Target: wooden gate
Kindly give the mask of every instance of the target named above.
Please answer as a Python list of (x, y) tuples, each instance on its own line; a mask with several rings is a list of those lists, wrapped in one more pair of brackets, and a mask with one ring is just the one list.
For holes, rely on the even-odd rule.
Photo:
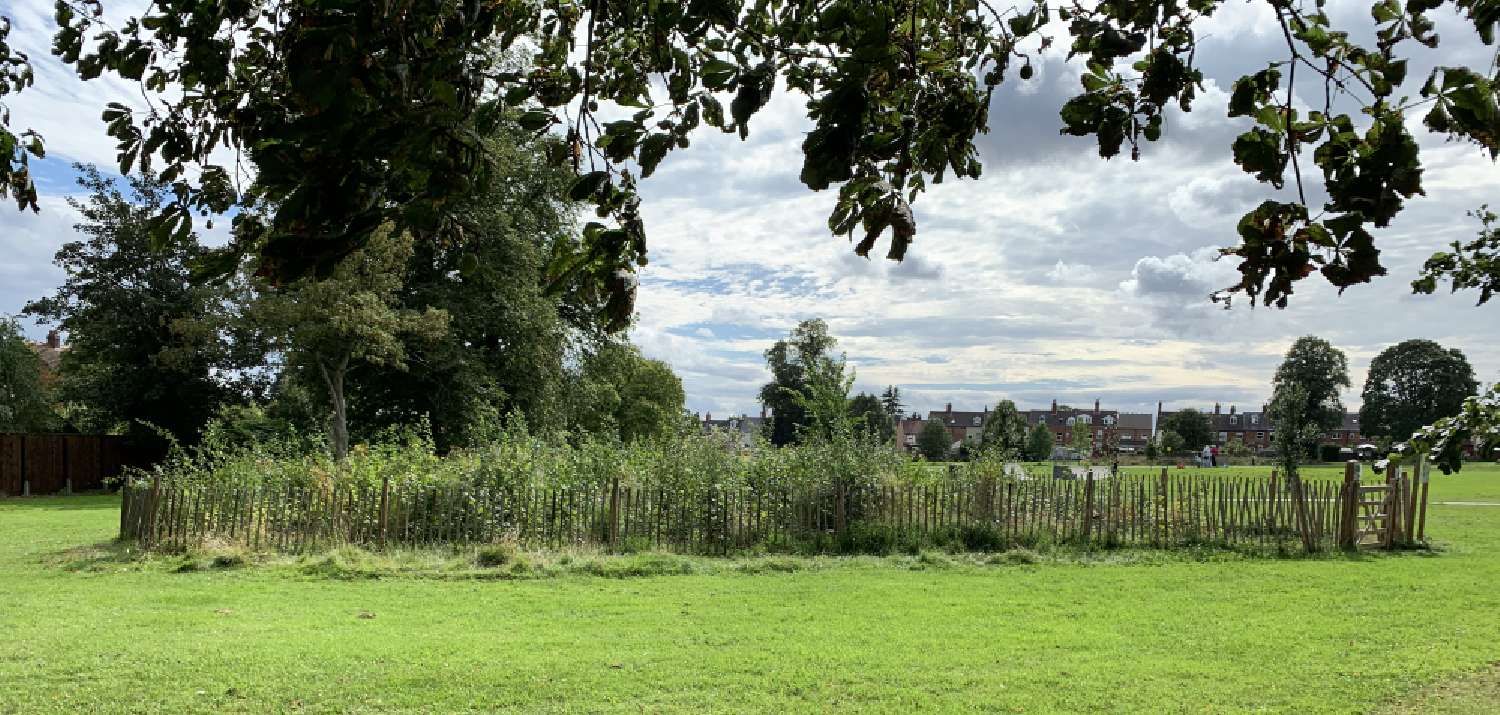
[(1420, 461), (1408, 474), (1393, 463), (1387, 466), (1384, 483), (1365, 484), (1359, 479), (1360, 465), (1356, 460), (1347, 463), (1342, 497), (1344, 517), (1341, 524), (1340, 545), (1348, 549), (1363, 547), (1388, 548), (1413, 545), (1424, 537), (1428, 474), (1425, 461)]

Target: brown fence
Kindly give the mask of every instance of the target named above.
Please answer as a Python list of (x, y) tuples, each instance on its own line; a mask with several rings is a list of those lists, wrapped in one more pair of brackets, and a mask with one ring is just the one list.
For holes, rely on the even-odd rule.
[[(374, 548), (486, 543), (506, 539), (535, 547), (597, 546), (609, 549), (659, 549), (695, 553), (726, 553), (743, 549), (849, 551), (879, 551), (919, 544), (956, 544), (979, 551), (1042, 543), (1163, 547), (1203, 544), (1308, 549), (1354, 546), (1377, 527), (1392, 529), (1403, 520), (1383, 517), (1377, 524), (1367, 515), (1396, 513), (1413, 503), (1409, 486), (1381, 493), (1408, 495), (1398, 504), (1376, 505), (1354, 470), (1346, 480), (1307, 482), (1299, 490), (1274, 474), (1259, 478), (1198, 475), (1122, 475), (1114, 478), (1056, 479), (1050, 475), (928, 483), (717, 488), (678, 490), (610, 481), (563, 488), (464, 483), (438, 485), (358, 484), (293, 485), (138, 482), (123, 493), (121, 535), (151, 547), (183, 548), (211, 540), (260, 549), (299, 551), (348, 544)], [(1411, 541), (1412, 528), (1381, 537), (1382, 545)]]
[(103, 489), (108, 479), (118, 476), (126, 466), (145, 466), (155, 461), (156, 455), (136, 447), (126, 437), (112, 435), (28, 434), (0, 433), (0, 496), (39, 495)]

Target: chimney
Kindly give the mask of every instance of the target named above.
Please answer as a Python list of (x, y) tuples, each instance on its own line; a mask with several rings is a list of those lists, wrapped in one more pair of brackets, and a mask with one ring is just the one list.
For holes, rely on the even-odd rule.
[(1231, 405), (1229, 410), (1229, 414), (1232, 416), (1236, 414), (1236, 407), (1235, 405)]
[(1221, 407), (1220, 403), (1216, 402), (1214, 408), (1214, 414), (1219, 415), (1221, 412)]
[(711, 412), (707, 413), (705, 413), (705, 421), (711, 421), (712, 419)]
[(766, 419), (767, 415), (767, 407), (762, 403), (760, 414), (762, 420)]
[(1055, 414), (1058, 409), (1058, 405), (1056, 399), (1052, 399), (1051, 412)]
[(946, 404), (946, 412), (950, 414), (953, 412), (953, 407), (951, 402)]
[(1094, 407), (1094, 412), (1097, 414), (1100, 410), (1100, 400), (1096, 398), (1096, 399)]
[(46, 347), (53, 349), (59, 349), (61, 344), (59, 332), (55, 329), (48, 332), (46, 338)]

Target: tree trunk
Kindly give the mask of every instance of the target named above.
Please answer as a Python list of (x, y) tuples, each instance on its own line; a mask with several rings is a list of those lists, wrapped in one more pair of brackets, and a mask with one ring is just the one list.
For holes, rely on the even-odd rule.
[(343, 462), (347, 456), (349, 448), (346, 405), (344, 389), (344, 378), (348, 362), (348, 355), (343, 355), (337, 364), (331, 367), (322, 360), (318, 360), (318, 366), (329, 392), (332, 414), (330, 421), (330, 446), (332, 455), (336, 462)]

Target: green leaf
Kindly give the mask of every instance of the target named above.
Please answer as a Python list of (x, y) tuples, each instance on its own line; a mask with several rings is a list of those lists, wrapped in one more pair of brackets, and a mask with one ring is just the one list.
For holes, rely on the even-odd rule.
[(603, 186), (609, 182), (609, 174), (605, 171), (593, 171), (578, 177), (573, 183), (569, 190), (568, 195), (571, 200), (578, 201), (583, 201), (595, 196)]

